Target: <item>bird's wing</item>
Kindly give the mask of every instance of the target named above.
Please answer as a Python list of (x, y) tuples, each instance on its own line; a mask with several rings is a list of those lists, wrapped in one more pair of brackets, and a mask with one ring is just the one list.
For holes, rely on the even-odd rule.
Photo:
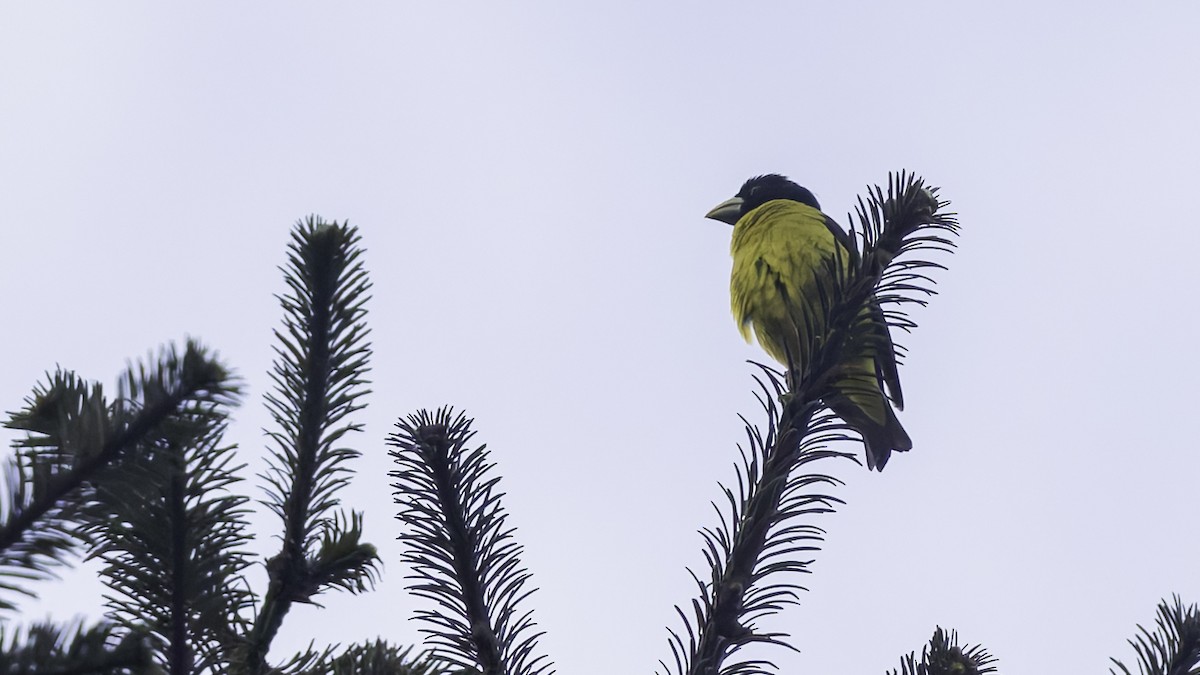
[(833, 235), (835, 239), (847, 252), (849, 256), (849, 262), (852, 267), (858, 265), (860, 258), (860, 254), (853, 238), (834, 220), (826, 214), (821, 213), (824, 219), (824, 224)]
[(872, 299), (871, 306), (872, 319), (878, 331), (875, 361), (876, 370), (879, 380), (885, 384), (892, 402), (898, 410), (903, 410), (903, 397), (900, 382), (894, 343), (890, 334), (890, 328), (882, 309), (876, 300)]
[[(891, 398), (897, 409), (903, 410), (903, 396), (900, 383), (894, 343), (890, 334), (890, 328), (883, 313), (882, 309), (876, 301), (872, 299), (871, 308), (871, 319), (878, 328), (875, 364), (878, 378), (887, 388)], [(835, 221), (823, 213), (826, 226), (837, 240), (848, 253), (850, 266), (857, 266), (862, 258), (853, 238)]]

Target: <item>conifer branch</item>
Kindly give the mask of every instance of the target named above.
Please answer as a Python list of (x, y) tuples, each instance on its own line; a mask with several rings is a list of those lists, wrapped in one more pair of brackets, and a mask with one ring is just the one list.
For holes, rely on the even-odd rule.
[(923, 648), (919, 661), (914, 653), (910, 653), (901, 660), (901, 669), (889, 671), (888, 675), (983, 675), (996, 672), (995, 658), (979, 645), (963, 648), (958, 643), (958, 637), (955, 631), (947, 632), (938, 626), (930, 642)]
[[(184, 424), (198, 410), (229, 403), (238, 392), (226, 370), (195, 343), (189, 341), (182, 356), (169, 349), (153, 364), (130, 370), (123, 381), (140, 383), (127, 397), (107, 405), (99, 385), (89, 386), (70, 372), (59, 371), (27, 400), (26, 409), (10, 415), (7, 427), (27, 432), (27, 437), (16, 443), (18, 451), (5, 469), (5, 492), (0, 497), (0, 576), (26, 581), (52, 575), (52, 568), (72, 549), (85, 508), (95, 502), (91, 484), (107, 466), (167, 424)], [(33, 593), (9, 581), (0, 581), (0, 588)], [(11, 608), (11, 603), (0, 599), (0, 608)]]
[(470, 429), (470, 420), (446, 407), (432, 414), (422, 410), (397, 422), (398, 431), (387, 438), (399, 470), (393, 473), (398, 504), (403, 505), (398, 517), (409, 529), (402, 537), (409, 549), (401, 560), (412, 566), (410, 589), (418, 596), (436, 602), (438, 610), (420, 610), (417, 616), (429, 626), (422, 631), (431, 637), (435, 657), (455, 666), (485, 675), (551, 675), (551, 664), (535, 652), (539, 636), (530, 611), (520, 610), (520, 604), (532, 591), (524, 588), (531, 575), (519, 565), (522, 547), (511, 539), (514, 528), (507, 527), (498, 486), (499, 478), (491, 473), (494, 466), (484, 446), (466, 448), (474, 434)]
[(276, 332), (278, 343), (273, 371), (274, 391), (265, 398), (278, 429), (268, 434), (274, 442), (267, 475), (268, 506), (284, 521), (282, 549), (267, 562), (269, 584), (240, 661), (246, 673), (264, 674), (266, 652), (293, 602), (311, 602), (314, 595), (330, 587), (365, 589), (372, 578), (370, 571), (377, 562), (373, 548), (351, 537), (357, 559), (352, 568), (365, 576), (351, 581), (345, 564), (331, 564), (330, 549), (317, 550), (324, 542), (338, 542), (337, 552), (344, 557), (349, 540), (344, 517), (332, 511), (340, 503), (335, 493), (348, 483), (351, 471), (347, 463), (359, 455), (358, 451), (338, 445), (346, 434), (360, 430), (360, 424), (345, 420), (363, 406), (370, 350), (365, 315), (370, 283), (361, 261), (362, 253), (356, 228), (312, 216), (297, 226), (290, 245), (288, 266), (283, 270), (289, 292), (279, 298), (284, 310), (284, 329)]
[[(1155, 631), (1138, 625), (1139, 634), (1128, 642), (1138, 655), (1139, 675), (1200, 675), (1200, 607), (1195, 604), (1185, 607), (1180, 596), (1175, 595), (1173, 605), (1164, 600), (1158, 605)], [(1110, 674), (1119, 672), (1123, 675), (1132, 675), (1132, 671), (1120, 661), (1112, 658), (1117, 670), (1110, 669)]]
[(120, 458), (96, 487), (97, 517), (87, 530), (94, 545), (91, 555), (105, 562), (100, 574), (110, 589), (107, 597), (110, 614), (129, 630), (149, 630), (160, 664), (166, 673), (220, 672), (245, 628), (241, 612), (250, 605), (250, 594), (241, 573), (248, 563), (244, 548), (249, 539), (244, 518), (246, 497), (227, 493), (228, 487), (240, 480), (235, 473), (243, 467), (231, 466), (234, 447), (220, 445), (229, 412), (221, 406), (196, 411), (187, 424), (165, 426), (139, 444), (136, 452)]
[(423, 653), (415, 654), (412, 647), (401, 648), (379, 640), (372, 642), (352, 645), (344, 650), (332, 647), (316, 652), (311, 650), (298, 656), (280, 669), (281, 675), (449, 675), (452, 671)]
[(104, 622), (91, 626), (85, 626), (78, 620), (65, 625), (57, 625), (46, 622), (15, 630), (0, 624), (0, 675), (125, 675), (131, 673), (153, 675), (160, 672), (153, 660), (153, 653), (145, 633), (125, 631), (115, 624)]
[(854, 456), (829, 449), (830, 442), (849, 439), (847, 426), (828, 411), (826, 400), (835, 393), (830, 386), (850, 345), (884, 339), (881, 318), (906, 329), (912, 325), (898, 305), (922, 301), (932, 290), (924, 270), (937, 263), (901, 258), (907, 253), (949, 249), (958, 226), (953, 214), (939, 213), (946, 205), (916, 177), (903, 173), (889, 176), (888, 193), (875, 186), (866, 201), (859, 201), (857, 242), (851, 249), (824, 262), (825, 267), (814, 275), (815, 300), (782, 296), (790, 305), (793, 324), (802, 354), (790, 354), (785, 386), (765, 367), (757, 396), (768, 418), (766, 435), (746, 421), (748, 448), (742, 448), (737, 494), (723, 487), (730, 508), (719, 528), (702, 530), (711, 577), (705, 582), (694, 574), (700, 593), (689, 614), (678, 607), (685, 631), (670, 634), (673, 665), (660, 662), (664, 671), (684, 675), (752, 675), (771, 672), (772, 662), (759, 659), (726, 661), (744, 647), (755, 642), (787, 646), (781, 634), (759, 632), (755, 621), (795, 602), (802, 587), (780, 580), (790, 573), (807, 573), (810, 561), (798, 558), (818, 550), (824, 531), (804, 521), (815, 515), (832, 511), (841, 502), (823, 489), (841, 483), (824, 473), (804, 473), (800, 469), (816, 459)]

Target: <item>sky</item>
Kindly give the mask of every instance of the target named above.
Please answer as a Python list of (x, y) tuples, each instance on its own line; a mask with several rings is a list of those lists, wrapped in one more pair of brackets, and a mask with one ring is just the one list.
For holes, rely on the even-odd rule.
[[(764, 650), (785, 672), (885, 672), (943, 625), (997, 655), (1002, 672), (1105, 672), (1110, 655), (1133, 661), (1125, 642), (1172, 592), (1200, 603), (1196, 525), (1198, 331), (1194, 295), (1200, 102), (1200, 5), (1190, 2), (1002, 3), (354, 3), (37, 3), (0, 6), (0, 347), (0, 410), (12, 411), (57, 364), (111, 387), (128, 361), (193, 335), (242, 375), (248, 393), (229, 434), (248, 464), (246, 489), (257, 498), (268, 417), (263, 405), (290, 227), (311, 213), (359, 226), (371, 279), (372, 390), (354, 446), (363, 451), (343, 506), (366, 512), (366, 538), (380, 547), (383, 581), (366, 596), (325, 595), (323, 608), (293, 609), (271, 654), (277, 660), (303, 647), (383, 638), (402, 645), (419, 641), (415, 599), (406, 593), (385, 438), (398, 416), (448, 403), (467, 412), (498, 465), (509, 513), (538, 591), (529, 600), (559, 673), (653, 672), (669, 655), (666, 632), (694, 590), (686, 568), (702, 569), (700, 528), (714, 524), (719, 481), (732, 481), (743, 415), (760, 422), (748, 360), (764, 357), (738, 335), (728, 311), (729, 227), (702, 217), (753, 174), (783, 172), (814, 191), (827, 212), (844, 223), (858, 193), (904, 168), (939, 186), (963, 224), (961, 242), (907, 346), (902, 420), (916, 446), (876, 474), (847, 462), (830, 466), (845, 506), (816, 522), (828, 531), (801, 602), (767, 624), (790, 634), (798, 652)], [(21, 607), (20, 620), (100, 614), (102, 590), (86, 566)], [(275, 552), (277, 523), (263, 512), (253, 520), (258, 558)]]

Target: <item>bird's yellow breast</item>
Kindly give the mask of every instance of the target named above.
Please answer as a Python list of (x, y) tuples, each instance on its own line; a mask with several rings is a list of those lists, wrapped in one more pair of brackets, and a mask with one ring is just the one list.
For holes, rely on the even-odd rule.
[(735, 225), (731, 245), (733, 264), (731, 276), (731, 309), (743, 336), (749, 341), (752, 327), (759, 342), (772, 357), (786, 365), (789, 353), (798, 360), (802, 332), (806, 332), (804, 315), (815, 318), (810, 307), (820, 307), (819, 279), (830, 275), (825, 261), (840, 255), (848, 255), (827, 225), (825, 215), (815, 208), (790, 200), (775, 200), (762, 205), (740, 218)]

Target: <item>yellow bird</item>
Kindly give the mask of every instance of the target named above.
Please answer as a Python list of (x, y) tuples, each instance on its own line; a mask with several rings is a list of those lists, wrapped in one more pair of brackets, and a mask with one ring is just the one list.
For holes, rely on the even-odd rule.
[[(832, 269), (844, 270), (857, 264), (859, 255), (852, 239), (835, 221), (820, 211), (819, 203), (810, 191), (780, 175), (771, 174), (748, 179), (736, 196), (715, 207), (705, 217), (734, 225), (732, 240), (731, 309), (741, 332), (748, 342), (752, 331), (768, 354), (787, 367), (790, 358), (800, 370), (813, 339), (824, 331), (820, 310), (804, 311), (804, 307), (821, 308), (822, 287), (832, 289), (834, 280), (829, 278)], [(851, 339), (824, 402), (864, 439), (868, 468), (882, 470), (893, 451), (908, 451), (913, 445), (892, 408), (903, 409), (894, 345), (878, 304), (864, 310), (875, 323), (873, 339)]]

